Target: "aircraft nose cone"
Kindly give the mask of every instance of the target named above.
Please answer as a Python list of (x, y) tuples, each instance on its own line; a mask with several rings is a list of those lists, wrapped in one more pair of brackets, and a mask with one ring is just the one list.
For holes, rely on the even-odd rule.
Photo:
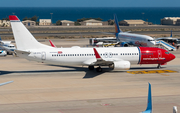
[(177, 57), (175, 55), (171, 54), (171, 60), (175, 59)]

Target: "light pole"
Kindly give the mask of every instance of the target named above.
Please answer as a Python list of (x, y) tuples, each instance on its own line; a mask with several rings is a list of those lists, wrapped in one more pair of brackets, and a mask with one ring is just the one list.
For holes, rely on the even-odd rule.
[(51, 14), (51, 26), (52, 24), (52, 17), (53, 13), (49, 13)]

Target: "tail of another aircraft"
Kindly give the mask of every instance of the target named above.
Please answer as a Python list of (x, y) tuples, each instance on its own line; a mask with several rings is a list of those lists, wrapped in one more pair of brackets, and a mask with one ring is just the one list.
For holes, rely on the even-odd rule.
[(147, 106), (146, 110), (141, 113), (152, 113), (152, 102), (151, 89), (151, 84), (149, 83), (148, 97)]
[(17, 16), (13, 15), (10, 15), (9, 18), (11, 23), (12, 29), (16, 44), (18, 50), (24, 51), (32, 49), (38, 49), (45, 48), (43, 49), (51, 48), (53, 47), (49, 46), (39, 43), (34, 37), (22, 23)]
[(119, 33), (122, 32), (119, 27), (119, 25), (118, 20), (116, 14), (114, 14), (114, 18), (115, 26), (115, 33)]
[(170, 37), (172, 37), (172, 31), (171, 29), (171, 33)]

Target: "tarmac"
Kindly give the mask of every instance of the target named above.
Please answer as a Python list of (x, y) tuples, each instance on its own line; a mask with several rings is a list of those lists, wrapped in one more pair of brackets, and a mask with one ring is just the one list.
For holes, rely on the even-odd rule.
[[(106, 68), (103, 72), (99, 73), (95, 71), (89, 71), (87, 67), (77, 66), (63, 66), (40, 63), (29, 61), (25, 59), (18, 57), (9, 56), (5, 57), (0, 57), (1, 66), (0, 71), (0, 83), (13, 80), (15, 82), (0, 87), (0, 112), (3, 113), (138, 113), (146, 109), (148, 89), (148, 81), (152, 86), (153, 113), (173, 113), (173, 106), (177, 106), (178, 110), (180, 109), (180, 73), (179, 75), (180, 67), (180, 50), (177, 51), (172, 52), (177, 57), (173, 61), (169, 62), (160, 69), (156, 69), (156, 65), (132, 65), (130, 70), (114, 71), (108, 71)], [(88, 39), (60, 39), (58, 40), (51, 40), (59, 47), (69, 47), (75, 45), (83, 46), (85, 44), (89, 44)], [(129, 73), (126, 71), (160, 71), (163, 70), (170, 70), (170, 72), (156, 73)], [(45, 40), (44, 44), (50, 45), (48, 41), (49, 40)]]

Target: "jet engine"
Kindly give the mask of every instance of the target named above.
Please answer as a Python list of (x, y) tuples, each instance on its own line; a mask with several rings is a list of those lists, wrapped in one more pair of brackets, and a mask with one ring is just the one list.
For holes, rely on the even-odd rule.
[(115, 70), (129, 70), (130, 68), (130, 62), (128, 61), (117, 61), (112, 64), (108, 66), (110, 67), (108, 68), (111, 68)]
[(130, 45), (126, 42), (121, 42), (120, 46), (123, 47), (128, 47)]

